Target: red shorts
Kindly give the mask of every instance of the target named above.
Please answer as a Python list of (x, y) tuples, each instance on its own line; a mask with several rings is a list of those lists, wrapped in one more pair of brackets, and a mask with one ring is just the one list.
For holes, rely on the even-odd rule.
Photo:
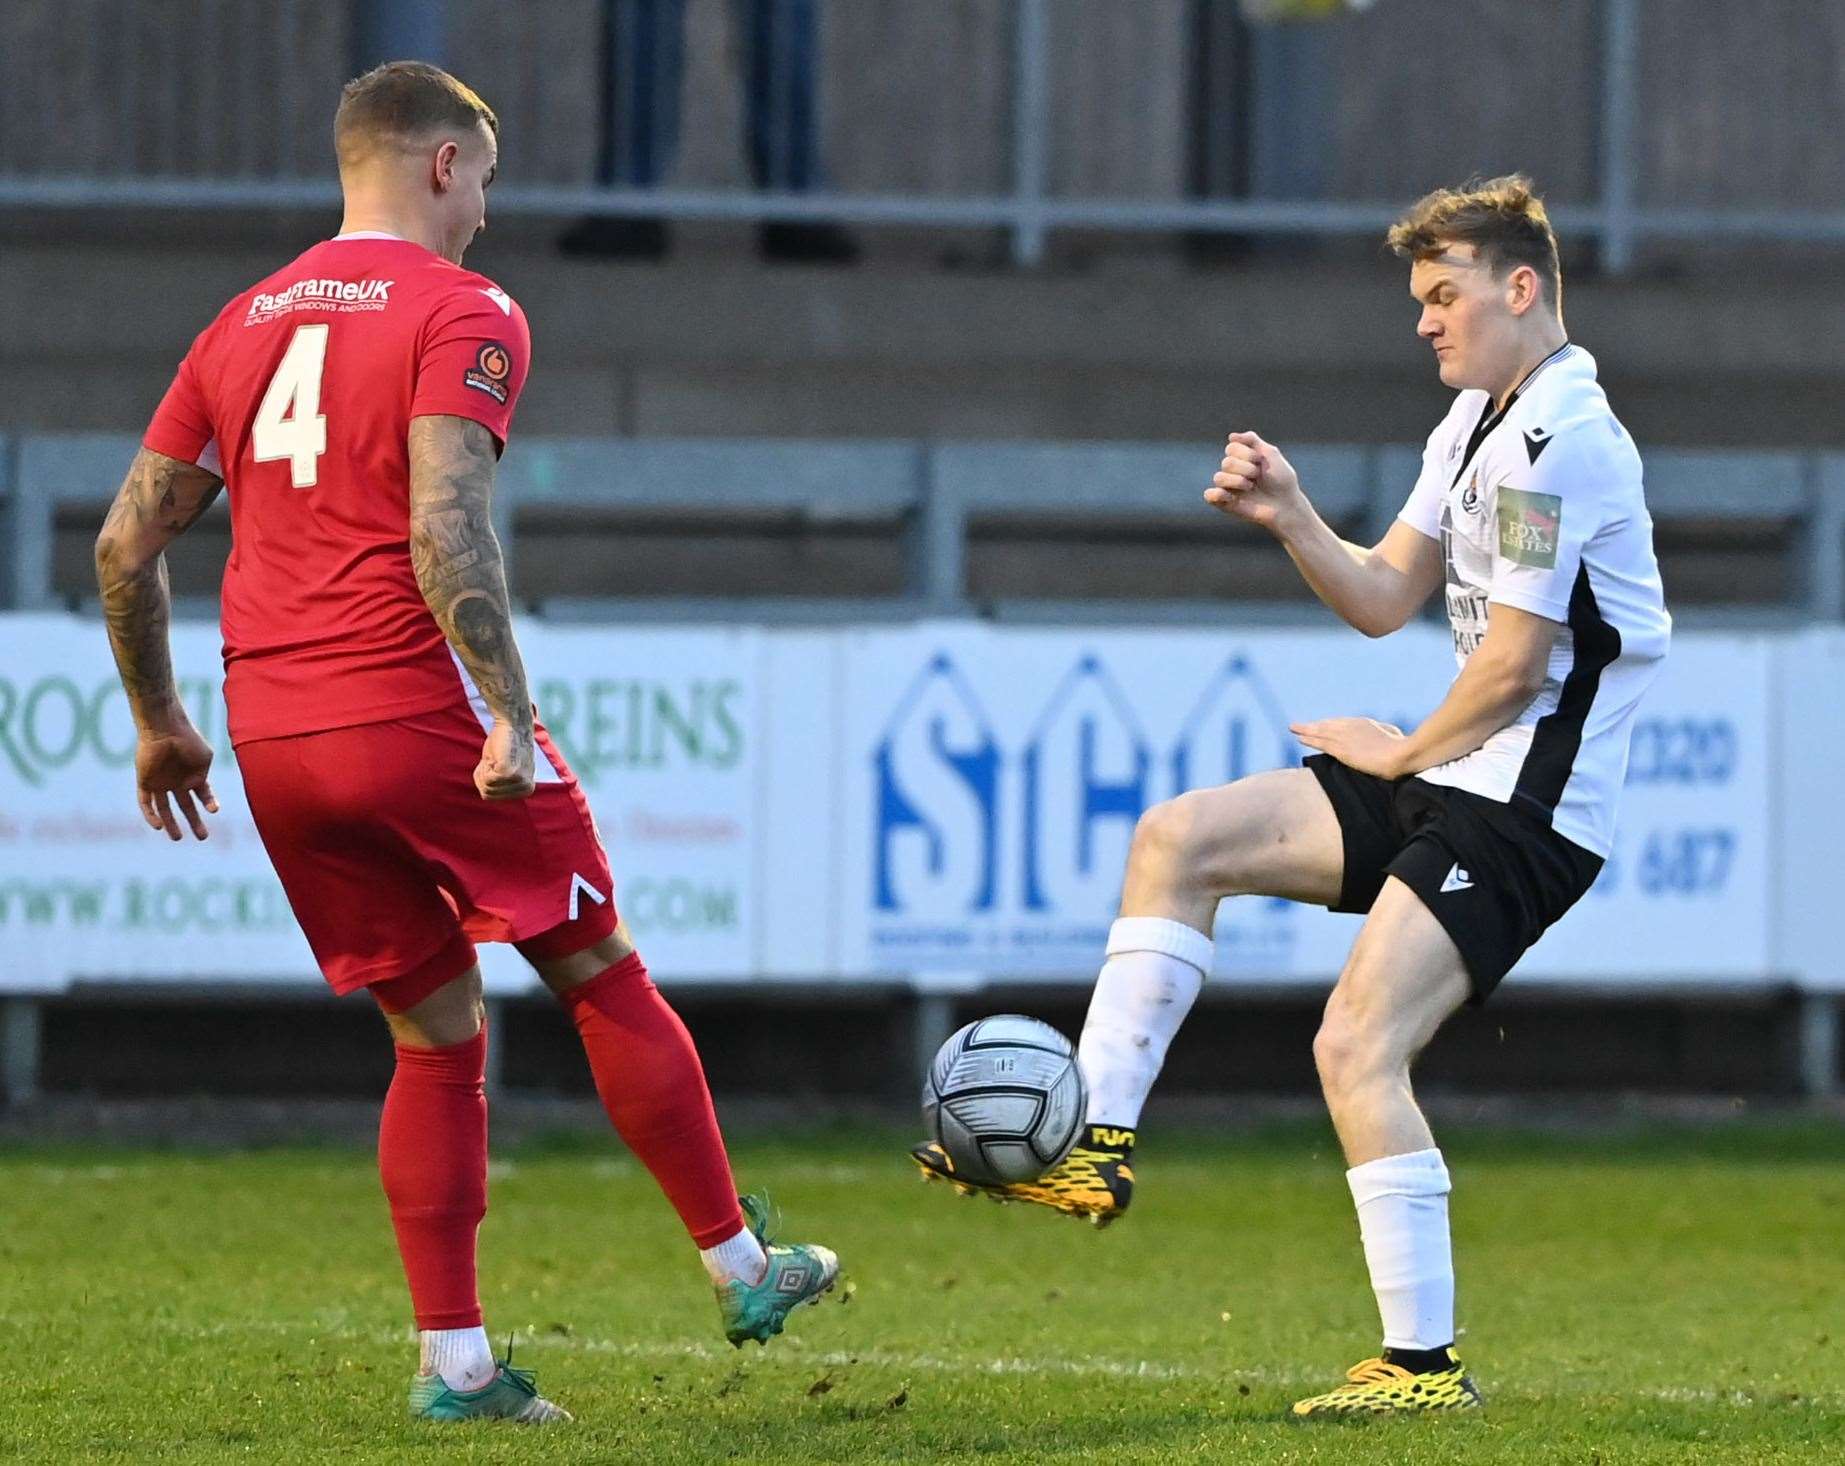
[(611, 873), (589, 809), (573, 775), (541, 726), (537, 730), (536, 791), (525, 800), (488, 802), (480, 797), (473, 782), (485, 731), (466, 702), (393, 721), (244, 743), (235, 750), (252, 814), (286, 894), (327, 981), (339, 994), (413, 975), (426, 994), (474, 965), (473, 941), (529, 942), (528, 956), (567, 956), (611, 934), (617, 922)]

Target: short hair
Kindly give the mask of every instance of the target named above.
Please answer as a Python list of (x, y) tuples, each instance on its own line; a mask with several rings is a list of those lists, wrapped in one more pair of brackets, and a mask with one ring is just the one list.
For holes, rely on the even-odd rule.
[(1473, 246), (1477, 257), (1487, 262), (1496, 276), (1517, 265), (1532, 266), (1547, 287), (1553, 306), (1561, 307), (1561, 279), (1558, 242), (1544, 206), (1529, 177), (1516, 173), (1485, 180), (1474, 179), (1457, 189), (1440, 188), (1424, 196), (1390, 228), (1385, 242), (1398, 256), (1414, 260), (1436, 259), (1450, 244), (1463, 243)]
[(334, 142), (342, 163), (382, 142), (408, 144), (437, 129), (471, 130), (483, 121), (497, 139), (499, 130), (496, 114), (475, 91), (439, 67), (420, 61), (393, 61), (379, 66), (344, 84), (334, 123)]

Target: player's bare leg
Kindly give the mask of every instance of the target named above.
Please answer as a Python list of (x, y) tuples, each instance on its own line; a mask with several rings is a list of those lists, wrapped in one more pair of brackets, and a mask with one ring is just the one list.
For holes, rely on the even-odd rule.
[(1343, 870), (1343, 841), (1335, 815), (1318, 779), (1306, 769), (1285, 769), (1256, 774), (1227, 785), (1189, 792), (1149, 808), (1137, 826), (1124, 881), (1120, 916), (1174, 920), (1207, 937), (1213, 931), (1218, 903), (1225, 897), (1247, 894), (1286, 898), (1320, 906), (1337, 899)]
[(1211, 966), (1213, 929), (1219, 901), (1237, 895), (1275, 896), (1325, 905), (1338, 899), (1343, 871), (1343, 840), (1335, 813), (1317, 778), (1306, 769), (1263, 772), (1218, 788), (1190, 792), (1148, 809), (1135, 828), (1120, 908), (1077, 1051), (1089, 1094), (1086, 1135), (1065, 1161), (1034, 1183), (979, 1186), (957, 1178), (943, 1148), (930, 1142), (911, 1152), (926, 1178), (950, 1180), (966, 1192), (983, 1191), (1005, 1200), (1032, 1201), (1104, 1226), (1127, 1209), (1133, 1190), (1131, 1156), (1142, 1106)]
[(1471, 986), (1455, 943), (1417, 895), (1399, 879), (1389, 877), (1369, 914), (1328, 1003), (1314, 1045), (1316, 1067), (1349, 1166), (1359, 1166), (1383, 1157), (1428, 1148), (1434, 1141), (1413, 1095), (1410, 1066), (1442, 1024), (1465, 1002)]
[(487, 1123), (484, 1077), (486, 1036), (479, 967), (475, 966), (405, 1008), (396, 1008), (392, 982), (374, 989), (396, 1047), (397, 1064), (380, 1123), (379, 1164), (419, 1327), (420, 1365), (410, 1387), (409, 1408), (415, 1416), (444, 1423), (488, 1417), (542, 1424), (569, 1420), (568, 1413), (538, 1395), (530, 1373), (493, 1358), (482, 1320), (476, 1282), (476, 1237), (486, 1207)]
[(1343, 1386), (1294, 1405), (1299, 1417), (1475, 1407), (1481, 1399), (1454, 1352), (1454, 1282), (1448, 1219), (1449, 1176), (1411, 1087), (1410, 1066), (1444, 1021), (1465, 1001), (1471, 987), (1453, 940), (1410, 887), (1393, 877), (1386, 880), (1329, 1001), (1313, 1048), (1322, 1088), (1349, 1167), (1348, 1174), (1383, 1328), (1384, 1352), (1354, 1367)]
[(624, 925), (588, 948), (559, 957), (520, 948), (570, 1013), (580, 1034), (604, 1108), (616, 1130), (656, 1179), (692, 1237), (713, 1284), (729, 1341), (736, 1346), (751, 1338), (762, 1344), (781, 1331), (789, 1311), (831, 1289), (839, 1271), (836, 1255), (821, 1245), (776, 1245), (768, 1234), (769, 1209), (761, 1197), (739, 1198), (699, 1057), (683, 1024), (652, 983)]
[(485, 1018), (480, 969), (476, 966), (401, 1013), (380, 1010), (395, 1042), (417, 1048), (444, 1047), (471, 1039), (484, 1028)]

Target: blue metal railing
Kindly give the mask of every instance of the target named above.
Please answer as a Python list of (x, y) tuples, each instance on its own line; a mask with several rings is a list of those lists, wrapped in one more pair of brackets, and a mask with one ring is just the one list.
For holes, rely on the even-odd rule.
[[(546, 615), (616, 619), (828, 621), (985, 614), (1057, 622), (1197, 620), (1200, 600), (1011, 601), (996, 606), (970, 595), (967, 568), (971, 533), (982, 516), (1040, 517), (1060, 528), (1190, 512), (1212, 464), (1195, 449), (1170, 445), (1082, 442), (966, 442), (524, 438), (500, 466), (495, 521), (511, 563), (523, 510), (560, 509), (793, 514), (819, 526), (831, 521), (885, 522), (899, 529), (905, 546), (903, 588), (891, 597), (815, 600), (657, 597), (622, 601), (545, 601)], [(1764, 607), (1688, 607), (1692, 623), (1845, 619), (1845, 454), (1712, 449), (1652, 452), (1646, 459), (1647, 497), (1656, 521), (1776, 522), (1787, 527), (1784, 596)], [(1, 606), (38, 610), (62, 604), (51, 570), (59, 506), (99, 507), (112, 494), (137, 446), (131, 435), (26, 435), (0, 451), (0, 522), (9, 527), (0, 561)], [(1420, 450), (1405, 446), (1319, 445), (1292, 450), (1291, 457), (1322, 513), (1361, 536), (1382, 537), (1419, 470)], [(1242, 621), (1297, 621), (1312, 613), (1296, 603), (1211, 603)], [(210, 615), (216, 607), (198, 604), (181, 610)]]

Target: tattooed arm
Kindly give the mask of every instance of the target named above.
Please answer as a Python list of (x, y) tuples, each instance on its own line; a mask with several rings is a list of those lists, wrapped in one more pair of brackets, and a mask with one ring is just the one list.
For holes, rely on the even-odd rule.
[(207, 510), (222, 488), (221, 478), (205, 469), (141, 448), (110, 510), (95, 545), (95, 560), (102, 603), (114, 655), (138, 733), (136, 760), (138, 800), (145, 820), (175, 841), (183, 837), (172, 806), (175, 801), (197, 839), (208, 838), (199, 802), (212, 814), (219, 809), (207, 779), (213, 752), (193, 728), (180, 702), (174, 679), (168, 641), (170, 602), (163, 550)]
[(477, 788), (485, 799), (521, 799), (533, 791), (533, 711), (522, 661), (513, 634), (502, 553), (491, 522), (490, 505), (497, 456), (494, 436), (481, 424), (452, 415), (414, 417), (410, 426), (410, 552), (419, 588), (449, 643), (474, 680), (494, 719), (475, 777)]

